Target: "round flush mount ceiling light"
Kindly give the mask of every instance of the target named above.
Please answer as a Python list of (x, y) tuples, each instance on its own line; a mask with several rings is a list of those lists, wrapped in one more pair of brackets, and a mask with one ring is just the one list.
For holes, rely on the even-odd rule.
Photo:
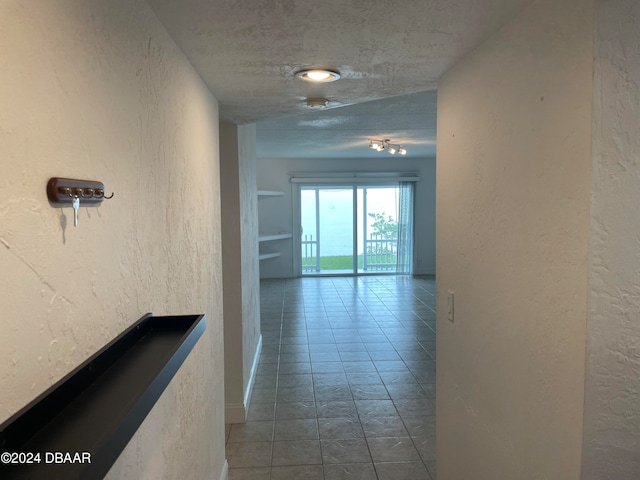
[(325, 69), (305, 69), (297, 72), (295, 75), (297, 77), (307, 81), (321, 83), (328, 83), (333, 82), (340, 79), (340, 75), (337, 71)]
[(307, 107), (312, 108), (325, 108), (328, 104), (329, 103), (328, 99), (324, 98), (308, 98), (307, 97), (306, 102)]

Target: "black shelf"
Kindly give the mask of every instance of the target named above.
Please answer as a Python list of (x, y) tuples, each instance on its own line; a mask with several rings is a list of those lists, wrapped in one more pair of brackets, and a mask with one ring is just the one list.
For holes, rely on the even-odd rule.
[[(40, 453), (40, 462), (26, 465), (0, 464), (0, 479), (98, 479), (104, 477), (173, 377), (204, 331), (206, 324), (205, 315), (155, 317), (148, 313), (106, 346), (6, 421), (0, 427), (0, 452)], [(46, 452), (76, 453), (88, 452), (91, 456), (91, 463), (46, 463), (54, 457)]]

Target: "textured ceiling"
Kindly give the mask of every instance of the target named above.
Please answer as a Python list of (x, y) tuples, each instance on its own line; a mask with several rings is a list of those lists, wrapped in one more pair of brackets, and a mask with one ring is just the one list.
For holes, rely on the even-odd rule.
[(407, 155), (403, 157), (396, 154), (396, 158), (413, 158), (435, 157), (436, 125), (436, 91), (430, 91), (363, 103), (351, 106), (285, 117), (257, 122), (257, 158), (366, 158), (389, 157), (388, 152), (377, 152), (370, 149), (368, 139), (389, 139), (396, 144), (402, 144), (407, 151)]
[[(490, 34), (503, 25), (532, 0), (172, 0), (147, 0), (167, 30), (203, 78), (219, 102), (221, 120), (240, 124), (308, 112), (304, 98), (319, 96), (329, 98), (331, 108), (435, 89), (437, 80), (443, 72)], [(293, 77), (298, 69), (311, 66), (331, 67), (340, 71), (343, 77), (338, 82), (317, 86)]]

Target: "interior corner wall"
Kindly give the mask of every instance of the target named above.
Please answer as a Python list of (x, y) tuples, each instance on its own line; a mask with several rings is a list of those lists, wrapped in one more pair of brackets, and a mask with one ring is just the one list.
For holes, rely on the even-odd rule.
[[(590, 193), (593, 50), (593, 0), (566, 2), (538, 0), (444, 75), (438, 86), (436, 255), (437, 265), (437, 454), (439, 479), (512, 479), (519, 478), (580, 479), (584, 390)], [(454, 291), (454, 323), (447, 319), (448, 290)]]
[(637, 212), (640, 201), (640, 48), (640, 3), (634, 0), (597, 0), (596, 5), (594, 98), (593, 121), (593, 164), (587, 355), (587, 376), (585, 390), (585, 405), (583, 471), (583, 480), (623, 480), (640, 478), (640, 217)]
[[(418, 173), (422, 179), (416, 183), (415, 194), (414, 254), (414, 274), (434, 275), (436, 269), (435, 260), (436, 162), (435, 158), (400, 158), (396, 156), (391, 160), (387, 158), (351, 159), (273, 159), (261, 158), (257, 160), (258, 190), (284, 191), (283, 197), (266, 198), (258, 203), (260, 234), (291, 233), (293, 228), (293, 192), (289, 174), (296, 173), (323, 173), (366, 172), (370, 173), (383, 172), (397, 172)], [(260, 278), (291, 278), (297, 276), (294, 270), (292, 238), (269, 243), (269, 248), (280, 251), (282, 256), (260, 262)]]
[(260, 347), (260, 323), (257, 206), (255, 144), (255, 125), (238, 126), (230, 123), (220, 123), (220, 165), (222, 208), (222, 233), (224, 296), (225, 387), (226, 423), (240, 423), (245, 421), (248, 404)]
[(260, 281), (258, 253), (258, 216), (256, 178), (256, 124), (238, 126), (240, 196), (241, 236), (240, 240), (242, 248), (241, 262), (242, 280), (243, 346), (243, 380), (245, 409), (248, 407), (261, 347), (260, 318)]
[[(216, 101), (144, 1), (101, 0), (43, 2), (10, 0), (0, 3), (0, 255), (0, 303), (3, 307), (0, 322), (0, 422), (6, 419), (148, 312), (160, 315), (205, 313), (206, 331), (110, 471), (107, 478), (128, 479), (218, 479), (225, 472), (219, 180), (218, 165), (218, 109)], [(115, 196), (98, 207), (80, 207), (77, 227), (73, 227), (73, 210), (51, 207), (44, 192), (48, 178), (55, 176), (100, 180)]]

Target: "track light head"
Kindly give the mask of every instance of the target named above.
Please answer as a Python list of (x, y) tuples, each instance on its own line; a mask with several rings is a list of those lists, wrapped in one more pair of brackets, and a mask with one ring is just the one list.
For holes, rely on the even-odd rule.
[(399, 144), (392, 144), (390, 139), (369, 139), (369, 148), (379, 152), (386, 150), (389, 154), (394, 155), (397, 153), (401, 155), (406, 155), (407, 151)]

